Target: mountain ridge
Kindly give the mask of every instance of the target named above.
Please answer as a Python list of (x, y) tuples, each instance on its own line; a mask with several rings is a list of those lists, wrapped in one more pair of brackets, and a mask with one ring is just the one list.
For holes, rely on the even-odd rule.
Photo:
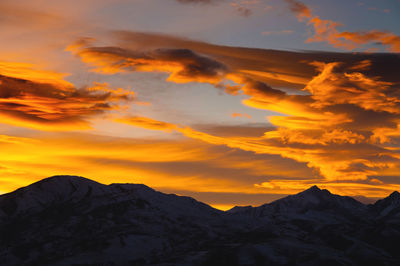
[[(18, 192), (24, 190), (33, 186), (37, 186), (44, 183), (48, 182), (52, 182), (56, 180), (71, 181), (75, 181), (80, 180), (86, 183), (91, 184), (96, 184), (105, 187), (115, 186), (113, 187), (122, 186), (136, 186), (146, 188), (155, 191), (154, 189), (144, 184), (134, 183), (111, 183), (107, 185), (81, 176), (69, 175), (56, 175), (54, 176), (48, 177), (35, 182), (23, 187), (17, 189), (13, 191), (2, 194), (0, 194), (0, 198), (5, 195)], [(255, 206), (251, 205), (245, 206), (238, 205), (233, 207), (228, 211), (235, 208), (250, 207), (255, 208), (278, 201), (284, 198), (299, 194), (314, 193), (324, 193), (328, 192), (329, 194), (344, 197), (350, 198), (366, 206), (370, 205), (372, 204), (367, 204), (362, 202), (351, 196), (344, 196), (333, 194), (328, 190), (320, 188), (316, 185), (313, 185), (307, 189), (296, 194), (293, 194), (270, 202), (262, 204), (263, 205)], [(390, 195), (385, 197), (388, 198), (392, 196), (392, 194), (400, 197), (400, 193), (397, 191), (393, 191)], [(376, 201), (386, 199), (383, 198)], [(186, 196), (182, 197), (187, 197), (191, 198), (192, 197)], [(177, 195), (175, 194), (168, 194), (171, 195)]]
[(53, 176), (0, 196), (0, 260), (9, 265), (175, 265), (319, 265), (327, 263), (350, 265), (368, 264), (395, 265), (400, 263), (400, 256), (395, 248), (400, 238), (400, 194), (396, 192), (372, 205), (366, 205), (350, 197), (336, 195), (314, 186), (302, 192), (256, 207), (236, 207), (224, 212), (189, 197), (161, 193), (143, 184), (116, 183), (105, 185), (83, 177), (69, 176)]

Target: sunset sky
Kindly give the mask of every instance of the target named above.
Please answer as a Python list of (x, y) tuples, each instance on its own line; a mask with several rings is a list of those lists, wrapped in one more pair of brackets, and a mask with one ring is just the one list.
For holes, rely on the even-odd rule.
[(79, 175), (104, 183), (142, 183), (163, 192), (190, 196), (221, 209), (227, 209), (236, 205), (259, 205), (316, 185), (341, 195), (357, 196), (367, 201), (386, 196), (400, 187), (400, 0), (336, 0), (148, 0), (1, 0), (0, 8), (0, 195), (49, 176), (62, 174)]

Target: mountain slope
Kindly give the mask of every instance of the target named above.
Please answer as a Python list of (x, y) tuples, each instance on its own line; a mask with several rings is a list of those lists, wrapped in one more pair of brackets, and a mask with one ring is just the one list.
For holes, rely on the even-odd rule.
[(397, 219), (400, 212), (399, 194), (395, 193), (373, 205), (367, 206), (349, 197), (338, 196), (316, 187), (258, 207), (237, 207), (227, 212), (222, 212), (191, 198), (161, 193), (141, 184), (118, 184), (104, 185), (82, 177), (68, 176), (55, 176), (0, 196), (0, 263), (4, 265), (198, 265), (400, 265), (400, 256), (397, 251), (397, 244), (400, 239), (400, 224)]
[(379, 200), (374, 204), (370, 206), (370, 211), (372, 212), (380, 218), (396, 218), (400, 219), (400, 193), (396, 191), (395, 191), (386, 198)]

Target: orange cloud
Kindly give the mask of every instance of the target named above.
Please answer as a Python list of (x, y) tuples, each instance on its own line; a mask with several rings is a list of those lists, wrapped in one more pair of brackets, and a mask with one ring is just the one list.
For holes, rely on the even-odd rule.
[(151, 51), (132, 51), (114, 47), (84, 47), (81, 40), (76, 44), (71, 45), (66, 49), (80, 56), (83, 61), (96, 67), (96, 71), (112, 74), (117, 72), (132, 71), (155, 72), (165, 72), (170, 74), (167, 80), (178, 83), (197, 82), (204, 82), (214, 84), (220, 83), (223, 79), (225, 74), (228, 70), (224, 64), (207, 57), (199, 55), (188, 49), (158, 49)]
[[(362, 195), (382, 197), (400, 186), (395, 182), (384, 182), (376, 178), (360, 181), (342, 180), (343, 176), (334, 179), (324, 178), (308, 170), (304, 163), (298, 163), (273, 154), (315, 164), (315, 167), (329, 167), (333, 171), (347, 171), (354, 176), (358, 162), (354, 160), (350, 170), (344, 163), (354, 159), (354, 154), (349, 147), (339, 146), (335, 147), (326, 142), (331, 152), (321, 146), (304, 145), (294, 140), (290, 143), (283, 144), (275, 139), (266, 139), (262, 137), (221, 137), (198, 131), (188, 127), (176, 125), (176, 130), (189, 138), (202, 141), (176, 139), (172, 140), (153, 140), (113, 138), (82, 134), (78, 135), (63, 134), (39, 136), (32, 139), (4, 135), (0, 139), (0, 155), (2, 159), (0, 167), (1, 186), (4, 193), (47, 176), (58, 174), (73, 174), (78, 172), (83, 175), (103, 183), (124, 182), (143, 183), (162, 190), (173, 192), (185, 190), (185, 195), (192, 195), (197, 197), (198, 193), (214, 193), (219, 196), (228, 193), (242, 193), (238, 196), (255, 195), (241, 204), (248, 204), (265, 200), (269, 195), (295, 193), (314, 184), (331, 190), (336, 193), (347, 195)], [(150, 119), (133, 117), (130, 123), (135, 126), (165, 131), (172, 127), (170, 123), (161, 122)], [(369, 148), (359, 149), (363, 146), (353, 147), (365, 154), (365, 163), (368, 163), (368, 157), (373, 154)], [(219, 203), (217, 199), (210, 197), (205, 201), (210, 204)], [(381, 163), (388, 163), (388, 158), (381, 157)], [(399, 169), (398, 163), (394, 162), (392, 169)], [(366, 173), (359, 168), (360, 175)], [(332, 143), (341, 144), (335, 139)]]
[(389, 51), (396, 52), (400, 52), (400, 36), (396, 35), (391, 32), (386, 32), (382, 31), (372, 30), (373, 31), (357, 32), (351, 32), (345, 31), (337, 34), (337, 38), (342, 38), (350, 41), (355, 44), (359, 45), (363, 45), (369, 43), (379, 43), (385, 46), (387, 46)]
[(177, 126), (173, 124), (168, 123), (159, 121), (144, 117), (129, 117), (127, 118), (123, 118), (115, 119), (114, 121), (144, 128), (152, 130), (159, 130), (166, 131), (170, 132), (177, 129)]
[(400, 109), (400, 99), (396, 97), (390, 97), (391, 85), (394, 84), (390, 82), (380, 81), (378, 77), (373, 78), (367, 77), (363, 74), (359, 72), (346, 73), (334, 71), (341, 63), (324, 63), (314, 62), (313, 64), (322, 72), (311, 80), (304, 89), (310, 92), (315, 102), (310, 105), (319, 108), (330, 105), (343, 104), (351, 104), (359, 106), (367, 110), (384, 111), (394, 113), (399, 113)]
[(13, 136), (4, 135), (0, 135), (0, 143), (13, 144), (17, 144), (28, 143), (35, 142), (35, 140), (28, 138), (19, 137)]
[[(135, 118), (121, 122), (155, 130), (178, 132), (187, 137), (215, 145), (261, 154), (276, 155), (306, 164), (324, 178), (325, 183), (337, 180), (367, 180), (369, 176), (376, 175), (386, 169), (398, 167), (399, 159), (395, 151), (381, 144), (392, 142), (398, 135), (400, 117), (398, 105), (400, 97), (396, 89), (400, 83), (399, 77), (394, 71), (398, 62), (396, 55), (383, 54), (358, 54), (300, 53), (220, 46), (160, 35), (124, 32), (119, 34), (122, 47), (105, 47), (85, 46), (72, 50), (85, 61), (88, 57), (90, 63), (101, 69), (109, 67), (121, 72), (136, 71), (162, 71), (170, 74), (168, 81), (179, 83), (183, 80), (175, 77), (182, 75), (187, 82), (207, 82), (234, 95), (241, 94), (248, 97), (242, 102), (249, 107), (276, 112), (278, 114), (266, 117), (275, 128), (267, 131), (264, 135), (250, 136), (215, 135), (184, 126), (161, 122), (145, 118)], [(165, 65), (179, 67), (164, 69), (159, 65), (167, 58)], [(265, 80), (272, 81), (277, 87), (270, 86)], [(142, 65), (136, 66), (140, 60)], [(301, 90), (297, 89), (302, 84)]]
[(388, 51), (395, 52), (400, 52), (400, 37), (391, 32), (375, 30), (351, 32), (347, 31), (340, 32), (337, 27), (343, 26), (342, 24), (331, 20), (326, 20), (322, 19), (318, 16), (312, 14), (310, 8), (300, 1), (294, 0), (286, 0), (290, 6), (290, 10), (298, 17), (299, 21), (307, 20), (307, 24), (313, 26), (314, 32), (312, 36), (305, 41), (308, 42), (326, 42), (335, 47), (342, 48), (349, 50), (352, 50), (366, 44), (373, 43), (378, 43), (386, 46)]
[(56, 27), (60, 25), (60, 20), (64, 19), (57, 15), (48, 13), (41, 10), (34, 10), (21, 7), (17, 5), (12, 5), (5, 3), (0, 3), (0, 16), (2, 20), (2, 24), (6, 24), (9, 26), (38, 27), (44, 26), (49, 27)]
[[(51, 135), (47, 133), (31, 139), (12, 136), (3, 136), (6, 142), (0, 141), (0, 155), (2, 159), (0, 165), (0, 176), (1, 192), (5, 193), (22, 186), (27, 185), (44, 177), (59, 174), (80, 174), (106, 184), (117, 182), (143, 183), (155, 188), (171, 191), (185, 190), (191, 192), (257, 194), (259, 199), (263, 200), (263, 193), (253, 186), (253, 182), (262, 182), (266, 174), (278, 176), (287, 174), (302, 175), (309, 172), (305, 166), (294, 167), (294, 163), (271, 156), (259, 156), (223, 147), (219, 147), (198, 141), (186, 140), (135, 139), (106, 137), (84, 134), (76, 134), (66, 133)], [(206, 202), (215, 203), (214, 199), (210, 198)], [(286, 164), (293, 166), (287, 170)]]
[(34, 70), (31, 65), (15, 63), (0, 62), (0, 122), (5, 123), (44, 130), (64, 130), (85, 129), (90, 128), (87, 118), (108, 110), (119, 108), (119, 102), (131, 99), (133, 95), (132, 93), (121, 89), (109, 89), (106, 84), (95, 84), (91, 87), (79, 89), (75, 88), (72, 84), (62, 79), (63, 74), (46, 71)]
[(251, 119), (251, 115), (244, 113), (245, 114), (239, 113), (233, 113), (230, 115), (234, 118), (239, 117), (244, 117), (250, 119)]
[(315, 76), (317, 72), (315, 67), (309, 63), (315, 61), (324, 62), (340, 62), (344, 65), (339, 69), (345, 69), (356, 66), (361, 62), (367, 60), (371, 62), (367, 74), (381, 77), (386, 81), (400, 81), (396, 71), (399, 66), (398, 56), (394, 54), (389, 55), (368, 53), (359, 53), (355, 54), (345, 53), (309, 52), (296, 52), (246, 48), (217, 45), (166, 35), (138, 32), (118, 31), (113, 34), (120, 46), (126, 50), (136, 51), (137, 50), (155, 50), (160, 48), (177, 49), (189, 49), (198, 54), (205, 55), (225, 65), (231, 72), (240, 73), (255, 80), (264, 82), (274, 88), (280, 88), (296, 90), (302, 90), (307, 83)]
[[(218, 88), (222, 88), (227, 92), (235, 95), (241, 90), (248, 95), (259, 95), (265, 98), (276, 99), (285, 95), (285, 92), (271, 87), (265, 83), (246, 76), (240, 73), (230, 70), (225, 64), (206, 56), (200, 55), (188, 49), (169, 49), (162, 48), (151, 50), (146, 49), (130, 50), (117, 47), (90, 47), (88, 42), (80, 40), (76, 43), (71, 45), (67, 49), (81, 58), (85, 62), (96, 67), (95, 71), (107, 74), (112, 74), (118, 72), (136, 71), (153, 72), (164, 72), (169, 74), (167, 81), (178, 83), (197, 82), (211, 84)], [(237, 84), (232, 86), (229, 82), (233, 82)]]
[(34, 69), (34, 65), (26, 63), (4, 62), (0, 61), (0, 75), (14, 78), (23, 80), (27, 80), (38, 83), (49, 84), (59, 87), (64, 90), (73, 89), (73, 84), (63, 79), (67, 76), (67, 74), (41, 70)]
[[(281, 129), (277, 131), (271, 131), (266, 133), (264, 137), (249, 138), (243, 137), (220, 137), (197, 131), (189, 127), (185, 127), (176, 125), (174, 130), (190, 138), (199, 140), (216, 145), (225, 145), (231, 148), (237, 148), (259, 154), (275, 154), (301, 162), (307, 163), (309, 167), (317, 168), (327, 181), (342, 180), (365, 180), (370, 175), (376, 174), (378, 169), (392, 166), (399, 163), (398, 159), (392, 156), (390, 151), (386, 151), (377, 147), (369, 146), (364, 144), (365, 137), (349, 131), (336, 131), (332, 132), (326, 131), (320, 137), (321, 131), (314, 132), (314, 137), (307, 135), (293, 135), (290, 133), (301, 134), (306, 134), (306, 131), (285, 131)], [(132, 123), (132, 125), (147, 128), (162, 130), (168, 129), (173, 127), (170, 123), (156, 122), (151, 119), (141, 119), (141, 123)], [(158, 127), (153, 127), (154, 124), (163, 125)], [(359, 152), (364, 153), (361, 158)], [(286, 133), (290, 137), (284, 137)], [(381, 156), (385, 154), (386, 158)]]

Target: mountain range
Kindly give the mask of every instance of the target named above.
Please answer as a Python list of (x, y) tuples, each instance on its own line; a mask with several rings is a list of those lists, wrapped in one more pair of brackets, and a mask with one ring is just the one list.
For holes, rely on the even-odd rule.
[(162, 193), (140, 184), (117, 184), (105, 185), (82, 177), (72, 176), (53, 176), (6, 194), (0, 195), (0, 265), (214, 265), (389, 265), (400, 265), (400, 194), (395, 192), (373, 204), (366, 205), (350, 197), (335, 195), (326, 190), (314, 186), (304, 191), (258, 207), (237, 207), (225, 212), (213, 208), (192, 198)]

